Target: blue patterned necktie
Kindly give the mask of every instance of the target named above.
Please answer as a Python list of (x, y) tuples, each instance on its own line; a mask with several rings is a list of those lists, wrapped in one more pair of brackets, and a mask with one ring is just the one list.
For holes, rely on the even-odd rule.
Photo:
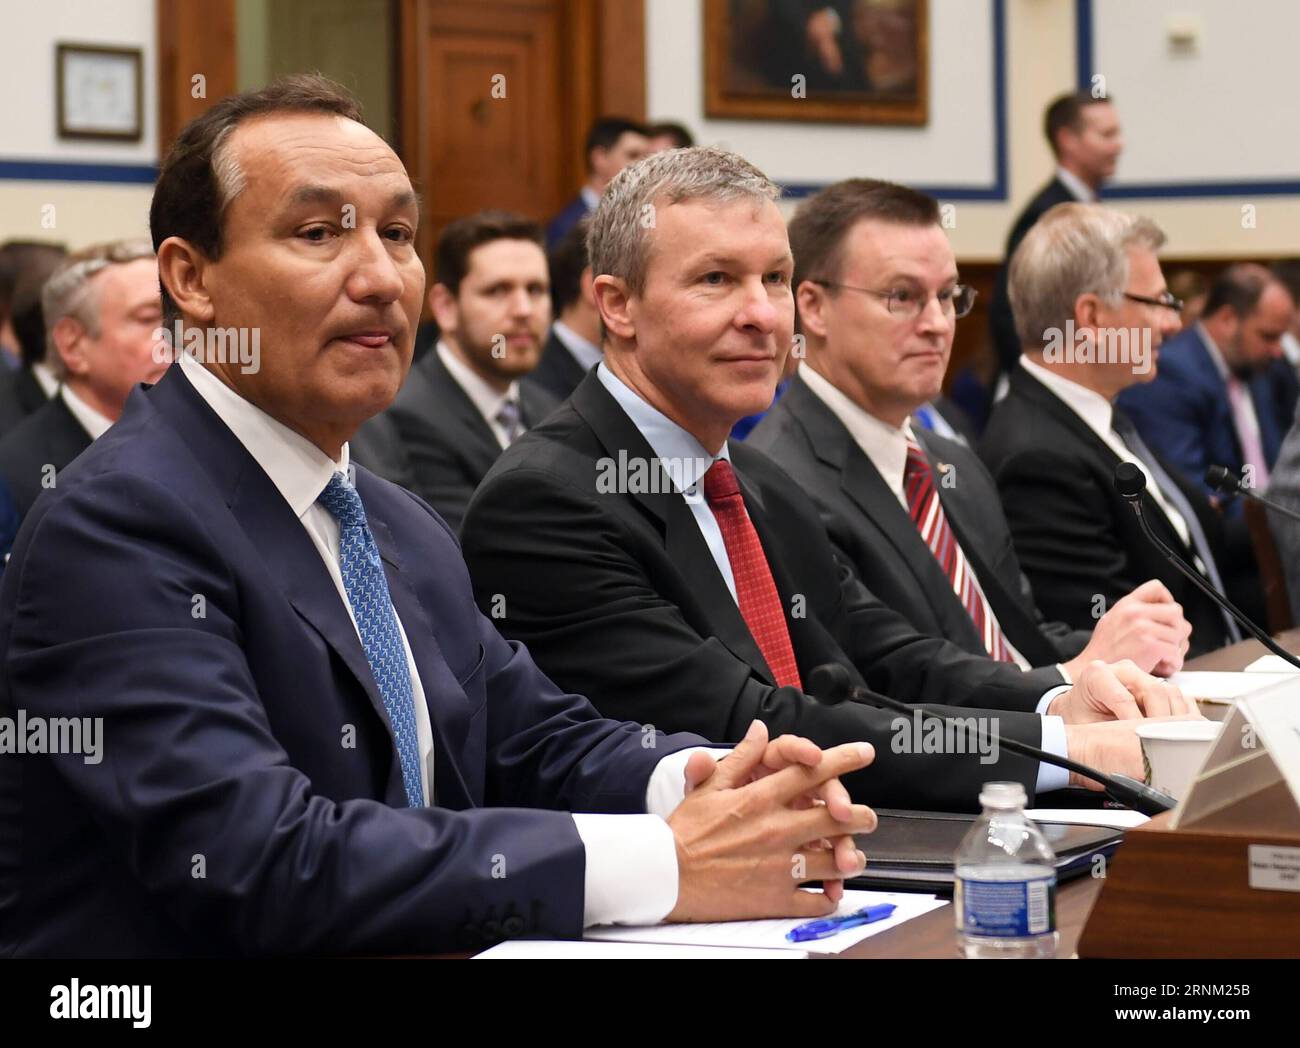
[(408, 804), (412, 809), (424, 805), (413, 690), (400, 631), (377, 545), (369, 528), (360, 495), (342, 474), (335, 472), (318, 500), (337, 520), (341, 529), (339, 561), (343, 582), (363, 648), (393, 728)]

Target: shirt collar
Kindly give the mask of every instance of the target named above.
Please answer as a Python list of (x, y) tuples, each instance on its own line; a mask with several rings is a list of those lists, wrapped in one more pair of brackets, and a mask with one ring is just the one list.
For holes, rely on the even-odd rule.
[(1105, 397), (1031, 360), (1023, 355), (1020, 359), (1020, 366), (1044, 385), (1070, 408), (1096, 433), (1104, 438), (1112, 430), (1113, 407)]
[(240, 395), (187, 353), (178, 356), (180, 369), (197, 392), (232, 432), (267, 475), (300, 520), (311, 509), (335, 472), (349, 476), (349, 448), (346, 442), (336, 462), (304, 437), (286, 426)]
[(683, 493), (689, 493), (717, 459), (730, 460), (729, 447), (725, 441), (716, 458), (691, 434), (647, 402), (609, 369), (603, 360), (597, 369), (597, 376), (649, 444), (675, 486)]
[(468, 396), (479, 412), (490, 425), (496, 424), (502, 406), (508, 401), (519, 403), (519, 382), (512, 380), (505, 393), (500, 393), (486, 382), (471, 368), (443, 341), (439, 340), (435, 349), (443, 364)]
[(66, 383), (59, 386), (59, 394), (66, 406), (94, 442), (113, 425), (112, 421), (73, 392)]
[(594, 211), (600, 202), (600, 195), (588, 185), (584, 184), (580, 190), (580, 196), (586, 206), (588, 211)]
[(591, 342), (576, 332), (562, 321), (556, 320), (551, 327), (556, 337), (566, 348), (582, 368), (584, 372), (588, 371), (604, 358), (601, 347)]
[(892, 490), (899, 491), (903, 488), (909, 441), (916, 442), (910, 420), (906, 420), (901, 428), (892, 426), (867, 412), (805, 362), (799, 364), (799, 377), (840, 421)]
[(1056, 169), (1056, 178), (1063, 183), (1072, 196), (1078, 201), (1086, 203), (1096, 202), (1099, 198), (1096, 192), (1076, 175), (1059, 165)]
[(58, 379), (48, 365), (43, 362), (37, 362), (32, 365), (32, 372), (43, 391), (47, 399), (52, 399), (60, 384)]

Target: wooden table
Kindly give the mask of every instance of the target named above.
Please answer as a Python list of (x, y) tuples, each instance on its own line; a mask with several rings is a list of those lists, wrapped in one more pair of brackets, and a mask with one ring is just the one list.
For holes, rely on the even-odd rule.
[[(868, 939), (835, 957), (841, 959), (878, 958), (954, 958), (959, 957), (954, 913), (951, 904)], [(1060, 935), (1057, 958), (1073, 957), (1080, 934), (1100, 890), (1101, 881), (1090, 877), (1082, 877), (1059, 887), (1057, 899), (1057, 922)], [(1184, 668), (1201, 671), (1231, 671), (1240, 670), (1269, 651), (1258, 641), (1251, 639), (1190, 660)], [(1276, 640), (1285, 650), (1300, 653), (1300, 628), (1279, 634)]]

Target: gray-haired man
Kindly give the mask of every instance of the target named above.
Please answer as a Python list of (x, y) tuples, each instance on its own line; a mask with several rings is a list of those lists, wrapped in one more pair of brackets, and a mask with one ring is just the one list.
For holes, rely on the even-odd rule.
[(876, 746), (876, 762), (848, 780), (857, 797), (893, 807), (969, 810), (989, 778), (1016, 779), (1030, 791), (1066, 785), (1066, 775), (1009, 754), (914, 747), (901, 738), (892, 715), (866, 701), (825, 705), (812, 695), (818, 666), (833, 662), (850, 669), (857, 683), (903, 700), (966, 707), (948, 712), (1096, 765), (1134, 774), (1141, 762), (1131, 724), (1085, 722), (1186, 711), (1182, 696), (1129, 667), (1090, 666), (1073, 688), (1060, 687), (1056, 670), (1024, 672), (920, 633), (873, 597), (834, 554), (818, 516), (793, 480), (755, 449), (726, 442), (736, 420), (768, 407), (792, 346), (794, 312), (791, 250), (773, 182), (738, 155), (699, 147), (656, 154), (626, 169), (612, 182), (591, 220), (590, 251), (595, 293), (606, 333), (604, 361), (553, 415), (506, 450), (472, 500), (461, 535), (479, 602), (509, 636), (525, 640), (539, 664), (561, 686), (584, 691), (602, 712), (729, 741), (757, 716), (776, 730), (796, 729), (821, 745), (863, 738)]
[(156, 338), (161, 317), (157, 263), (148, 240), (122, 240), (95, 245), (69, 256), (43, 285), (42, 306), (46, 330), (47, 362), (60, 384), (58, 393), (0, 440), (0, 477), (9, 488), (19, 514), (25, 516), (39, 494), (57, 483), (57, 474), (117, 420), (134, 385), (153, 382), (160, 378), (170, 362), (170, 349)]

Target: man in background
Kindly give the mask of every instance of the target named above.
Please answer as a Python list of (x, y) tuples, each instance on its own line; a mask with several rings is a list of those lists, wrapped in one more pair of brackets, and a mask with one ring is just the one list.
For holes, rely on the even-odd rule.
[(1008, 293), (1008, 273), (1015, 251), (1029, 230), (1053, 206), (1067, 201), (1096, 202), (1103, 182), (1114, 175), (1124, 145), (1117, 110), (1108, 96), (1097, 97), (1087, 91), (1061, 95), (1048, 106), (1044, 118), (1044, 132), (1056, 162), (1055, 175), (1031, 200), (1016, 220), (1007, 239), (1003, 261), (998, 273), (990, 309), (991, 331), (1002, 375), (1013, 373), (1021, 354), (1021, 346)]
[(60, 472), (120, 417), (131, 390), (140, 383), (155, 383), (167, 369), (171, 356), (169, 347), (158, 339), (161, 318), (156, 259), (148, 240), (122, 240), (92, 246), (69, 256), (44, 284), (41, 309), (46, 326), (47, 362), (60, 384), (54, 396), (0, 439), (0, 479), (7, 485), (20, 515), (25, 516), (40, 493), (56, 486)]
[(587, 249), (588, 220), (584, 219), (566, 234), (549, 254), (549, 265), (554, 319), (539, 365), (530, 378), (560, 400), (566, 399), (583, 378), (602, 359), (600, 324), (592, 289), (592, 278)]
[(0, 344), (17, 349), (19, 360), (17, 369), (0, 369), (0, 435), (12, 429), (19, 421), (36, 410), (54, 395), (58, 381), (46, 360), (47, 342), (41, 308), (41, 290), (48, 277), (67, 255), (63, 245), (28, 241), (10, 241), (0, 248), (1, 264), (12, 274), (13, 288), (9, 304), (0, 327)]
[[(1173, 463), (1185, 477), (1216, 501), (1224, 498), (1204, 481), (1209, 465), (1225, 465), (1252, 488), (1265, 489), (1283, 439), (1296, 409), (1297, 377), (1282, 353), (1282, 339), (1289, 333), (1296, 316), (1295, 302), (1284, 284), (1263, 266), (1246, 263), (1229, 266), (1212, 282), (1201, 319), (1161, 347), (1158, 373), (1153, 381), (1124, 391), (1116, 403), (1130, 416), (1146, 443)], [(1233, 500), (1229, 513), (1241, 517), (1240, 500)]]
[(585, 146), (588, 176), (578, 195), (547, 225), (545, 244), (549, 251), (569, 229), (594, 209), (609, 182), (626, 166), (649, 152), (649, 140), (644, 125), (624, 117), (610, 116), (597, 119), (589, 129)]
[(1089, 662), (1129, 660), (1167, 676), (1181, 667), (1190, 628), (1165, 586), (1153, 580), (1119, 600), (1090, 631), (1044, 619), (1020, 567), (994, 482), (971, 449), (915, 423), (917, 414), (938, 394), (949, 361), (957, 322), (973, 306), (974, 292), (959, 282), (957, 265), (934, 198), (900, 185), (858, 178), (833, 185), (803, 203), (788, 227), (796, 263), (794, 286), (807, 355), (784, 395), (748, 441), (767, 453), (814, 498), (832, 539), (873, 594), (924, 634), (946, 638), (967, 652), (1027, 667), (1059, 665), (1063, 680), (1075, 680)]
[[(499, 211), (486, 211), (449, 223), (436, 248), (434, 282), (427, 298), (442, 338), (413, 368), (392, 406), (381, 416), (362, 425), (357, 443), (357, 460), (421, 496), (440, 513), (452, 528), (458, 530), (471, 495), (500, 452), (554, 409), (559, 400), (526, 377), (537, 367), (551, 316), (550, 283), (540, 227), (523, 217)], [(391, 463), (404, 464), (394, 473)]]
[(694, 137), (686, 127), (679, 123), (670, 121), (652, 124), (647, 131), (649, 142), (647, 153), (659, 152), (667, 149), (692, 147), (695, 143)]

